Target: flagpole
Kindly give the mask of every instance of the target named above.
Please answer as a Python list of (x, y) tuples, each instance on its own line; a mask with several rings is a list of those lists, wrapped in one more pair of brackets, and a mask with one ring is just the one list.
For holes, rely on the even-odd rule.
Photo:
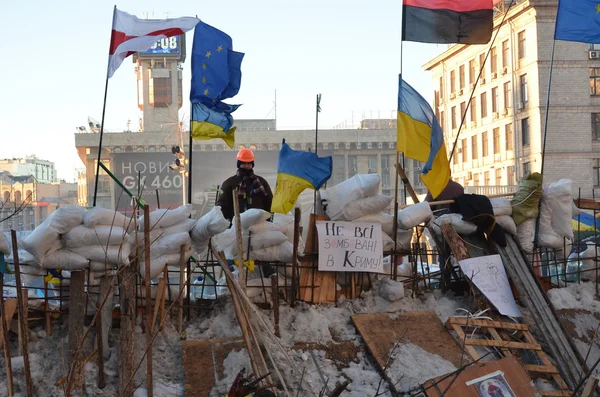
[[(315, 136), (315, 154), (318, 154), (318, 130), (319, 120), (320, 104), (321, 94), (317, 94), (316, 99), (316, 115)], [(313, 211), (316, 216), (317, 212), (317, 191), (315, 188), (314, 195), (314, 206)]]
[[(108, 66), (110, 62), (110, 55), (109, 60), (107, 64), (107, 73), (106, 77), (104, 95), (102, 115), (100, 129), (100, 135), (98, 149), (98, 154), (95, 175), (94, 193), (93, 200), (93, 206), (96, 207), (97, 198), (97, 194), (99, 178), (99, 174), (101, 158), (102, 150), (103, 137), (103, 133), (105, 121), (105, 116), (107, 97), (108, 83), (109, 79), (108, 74)], [(112, 45), (113, 33), (112, 26), (114, 26), (114, 23), (116, 15), (116, 4), (113, 11), (113, 21), (111, 28), (111, 39), (109, 45), (109, 55)]]
[(542, 151), (541, 167), (540, 174), (544, 175), (543, 174), (544, 169), (545, 151), (547, 138), (548, 124), (549, 112), (550, 100), (551, 88), (553, 72), (553, 66), (555, 55), (555, 45), (556, 41), (554, 38), (552, 49), (551, 56), (549, 77), (547, 94), (546, 105), (546, 109), (543, 138)]
[[(192, 126), (192, 122), (193, 118), (192, 115), (193, 109), (193, 105), (190, 101), (190, 112), (189, 129), (188, 134), (189, 132), (189, 146), (188, 177), (188, 182), (187, 180), (188, 185), (187, 200), (190, 205), (192, 202), (192, 157), (193, 149)], [(185, 183), (185, 181), (182, 182)]]

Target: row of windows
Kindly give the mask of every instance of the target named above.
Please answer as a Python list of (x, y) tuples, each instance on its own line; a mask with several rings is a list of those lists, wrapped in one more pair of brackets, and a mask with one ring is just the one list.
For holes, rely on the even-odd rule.
[[(474, 84), (477, 79), (477, 75), (481, 72), (481, 78), (486, 78), (486, 62), (490, 65), (489, 70), (492, 75), (497, 75), (499, 63), (498, 60), (498, 46), (494, 46), (489, 53), (489, 63), (486, 58), (487, 53), (482, 53), (476, 58), (471, 59), (468, 64), (469, 72), (469, 84)], [(458, 66), (458, 84), (457, 86), (456, 70), (450, 70), (450, 93), (455, 95), (457, 88), (462, 91), (466, 85), (466, 64)], [(510, 52), (509, 43), (509, 39), (502, 41), (500, 50), (501, 54), (500, 66), (504, 74), (508, 71)], [(519, 60), (526, 56), (526, 32), (523, 30), (517, 34), (518, 46), (517, 56)], [(444, 99), (444, 78), (440, 77), (440, 85), (439, 97)]]
[[(498, 154), (504, 151), (510, 151), (514, 150), (514, 138), (512, 124), (505, 124), (503, 135), (499, 127), (492, 130), (491, 138), (488, 131), (484, 131), (481, 135), (475, 135), (469, 138), (461, 139), (460, 152), (453, 156), (453, 164), (459, 164), (459, 158), (462, 163), (469, 161), (467, 152), (470, 146), (471, 159), (475, 160), (481, 157), (488, 157), (491, 153)], [(525, 143), (525, 138), (523, 138), (524, 145), (529, 144), (529, 118), (521, 119), (522, 125), (526, 126), (527, 143)], [(501, 147), (502, 140), (504, 140), (504, 148)], [(492, 151), (490, 154), (490, 142)]]
[[(496, 168), (493, 172), (489, 171), (486, 171), (482, 173), (475, 173), (477, 172), (469, 173), (469, 178), (457, 178), (457, 182), (462, 184), (464, 186), (497, 186), (512, 185), (516, 184), (514, 169), (512, 166), (504, 168)], [(505, 175), (506, 182), (502, 181)]]
[(28, 190), (24, 193), (24, 197), (22, 192), (17, 190), (13, 194), (11, 198), (11, 192), (9, 191), (5, 191), (2, 196), (5, 203), (13, 201), (18, 204), (19, 204), (24, 200), (28, 198), (29, 198), (33, 199), (32, 192), (31, 190)]

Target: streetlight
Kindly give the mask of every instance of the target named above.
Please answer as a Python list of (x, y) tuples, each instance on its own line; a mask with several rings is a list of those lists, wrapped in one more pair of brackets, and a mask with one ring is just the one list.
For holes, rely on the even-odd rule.
[(170, 169), (174, 171), (179, 171), (181, 175), (182, 191), (183, 194), (182, 199), (182, 205), (186, 203), (186, 197), (187, 199), (186, 190), (186, 184), (185, 182), (187, 174), (187, 167), (188, 161), (186, 158), (185, 152), (183, 150), (180, 146), (172, 146), (172, 153), (175, 157), (175, 162), (169, 165)]

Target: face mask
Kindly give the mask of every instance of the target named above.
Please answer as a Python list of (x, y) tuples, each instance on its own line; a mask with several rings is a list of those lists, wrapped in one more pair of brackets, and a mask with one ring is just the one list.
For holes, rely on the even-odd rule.
[(253, 169), (239, 168), (238, 170), (238, 174), (243, 177), (244, 176), (249, 176), (253, 175)]

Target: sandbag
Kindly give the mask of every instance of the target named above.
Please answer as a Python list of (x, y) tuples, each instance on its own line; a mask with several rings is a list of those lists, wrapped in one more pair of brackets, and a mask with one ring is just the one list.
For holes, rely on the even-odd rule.
[(20, 245), (40, 262), (47, 256), (57, 251), (63, 247), (60, 239), (60, 235), (52, 225), (49, 218), (33, 230), (32, 233), (20, 241)]
[(236, 236), (235, 229), (232, 227), (217, 235), (211, 238), (212, 246), (218, 251), (224, 251), (235, 242)]
[(129, 265), (129, 256), (131, 252), (131, 248), (129, 244), (125, 243), (121, 245), (110, 245), (105, 247), (97, 245), (95, 246), (72, 248), (69, 250), (91, 261), (104, 262), (120, 265)]
[(88, 267), (88, 260), (84, 257), (76, 253), (66, 249), (60, 249), (45, 257), (40, 261), (40, 265), (44, 268), (49, 269), (56, 269), (58, 268), (66, 270), (82, 270)]
[(494, 216), (498, 217), (499, 216), (504, 216), (508, 215), (508, 216), (512, 215), (512, 211), (511, 200), (507, 198), (491, 198), (490, 200), (493, 210)]
[(272, 230), (261, 233), (255, 234), (250, 235), (250, 242), (251, 250), (258, 250), (276, 246), (288, 241), (286, 235), (279, 231)]
[[(162, 255), (156, 258), (152, 258), (150, 262), (150, 279), (152, 280), (156, 278), (162, 274), (163, 270), (166, 265), (179, 266), (181, 258), (180, 253), (174, 254), (168, 254)], [(140, 274), (143, 279), (146, 279), (145, 274), (145, 262), (140, 260)], [(190, 249), (184, 252), (184, 262), (188, 260), (191, 256), (193, 251)]]
[(277, 246), (270, 247), (265, 249), (253, 251), (250, 252), (250, 259), (269, 262), (282, 262), (289, 263), (292, 261), (293, 253), (293, 244), (287, 241), (282, 244)]
[(543, 178), (541, 174), (537, 173), (533, 173), (520, 180), (518, 190), (511, 201), (512, 211), (513, 211), (512, 216), (517, 226), (529, 219), (537, 218), (539, 204), (542, 194), (542, 184)]
[(94, 208), (85, 210), (82, 215), (82, 220), (84, 225), (89, 228), (93, 228), (98, 225), (114, 225), (126, 229), (129, 227), (129, 223), (133, 224), (133, 221), (122, 214), (116, 211), (99, 207), (94, 207)]
[(379, 190), (380, 178), (378, 174), (358, 174), (330, 188), (319, 190), (323, 205), (326, 209), (326, 212), (330, 219), (335, 219), (345, 206), (346, 204), (363, 198), (377, 194)]
[(535, 219), (527, 219), (519, 225), (517, 225), (517, 238), (523, 250), (528, 253), (532, 253), (534, 248), (534, 244), (533, 243), (534, 237)]
[[(403, 230), (399, 229), (397, 233), (397, 244), (396, 248), (398, 252), (408, 252), (411, 248), (411, 243), (413, 234), (413, 230)], [(392, 237), (386, 233), (382, 233), (383, 251), (390, 251), (394, 249), (394, 242)]]
[(507, 215), (502, 215), (500, 216), (496, 216), (496, 224), (502, 227), (506, 233), (507, 233), (514, 236), (517, 235), (517, 227), (514, 222), (514, 221), (511, 216)]
[(543, 191), (540, 205), (539, 222), (538, 244), (540, 247), (553, 248), (558, 248), (563, 246), (563, 239), (556, 233), (552, 226), (553, 212), (553, 208), (557, 206), (553, 203), (557, 200), (553, 195), (550, 194), (547, 188), (543, 188)]
[(115, 268), (115, 265), (110, 263), (100, 262), (94, 261), (90, 261), (89, 263), (89, 267), (92, 272), (97, 273), (104, 274), (108, 274), (112, 272)]
[[(265, 221), (271, 218), (271, 213), (261, 209), (256, 208), (252, 208), (244, 212), (240, 216), (240, 223), (243, 230), (245, 230), (255, 225)], [(232, 223), (234, 228), (236, 227), (236, 222), (235, 216)]]
[[(161, 237), (164, 235), (163, 229), (158, 227), (153, 229), (149, 233), (149, 240), (151, 245)], [(128, 234), (128, 239), (127, 241), (131, 247), (131, 251), (135, 256), (136, 238), (136, 233)], [(137, 238), (139, 249), (143, 251), (145, 244), (144, 239), (145, 235), (144, 232), (137, 232)]]
[(364, 216), (379, 213), (387, 208), (393, 200), (393, 196), (381, 195), (374, 195), (376, 196), (371, 196), (347, 203), (338, 214), (329, 219), (334, 220), (351, 221)]
[(118, 245), (124, 242), (128, 241), (129, 236), (122, 227), (118, 226), (100, 225), (94, 228), (89, 228), (84, 225), (80, 225), (75, 227), (61, 237), (63, 244), (66, 248), (73, 248), (100, 245), (104, 246), (109, 245)]
[(389, 235), (393, 235), (393, 226), (394, 216), (384, 213), (380, 213), (376, 214), (372, 214), (363, 216), (354, 220), (354, 221), (359, 222), (380, 223), (382, 227), (382, 231)]
[(7, 257), (11, 255), (11, 246), (7, 238), (4, 233), (0, 232), (0, 253), (2, 253)]
[(442, 215), (436, 219), (435, 219), (434, 223), (439, 226), (447, 223), (452, 225), (456, 232), (462, 235), (471, 235), (477, 231), (477, 227), (474, 223), (463, 220), (463, 215), (456, 213)]
[(574, 202), (572, 202), (572, 206), (571, 217), (574, 218), (579, 215), (580, 215), (582, 211), (576, 206)]
[[(150, 254), (151, 258), (156, 258), (163, 255), (172, 254), (180, 254), (180, 246), (184, 246), (186, 251), (191, 249), (191, 239), (189, 234), (185, 232), (169, 235), (164, 234), (150, 245)], [(142, 247), (140, 254), (141, 257), (146, 257)]]
[(428, 202), (425, 201), (420, 203), (411, 205), (404, 209), (398, 212), (398, 227), (406, 230), (411, 229), (416, 226), (424, 222), (428, 223), (433, 217), (433, 212), (432, 212)]
[[(192, 204), (186, 204), (175, 209), (159, 209), (155, 210), (150, 213), (150, 228), (158, 227), (165, 228), (182, 222), (191, 217), (192, 211)], [(145, 222), (143, 214), (138, 220), (139, 228), (140, 232), (144, 230), (144, 224)]]
[(197, 221), (191, 231), (191, 237), (194, 243), (201, 244), (215, 236), (227, 230), (231, 223), (226, 219), (224, 217), (220, 206), (215, 206), (207, 213), (199, 219)]
[(162, 229), (165, 235), (169, 235), (174, 234), (181, 233), (183, 232), (188, 233), (192, 230), (195, 225), (197, 221), (194, 219), (186, 219), (181, 222), (172, 226), (167, 227), (163, 228)]
[(48, 217), (54, 230), (60, 234), (64, 234), (76, 226), (82, 224), (82, 218), (85, 208), (80, 206), (72, 205), (67, 205), (59, 208)]
[(563, 179), (550, 184), (548, 188), (548, 194), (555, 198), (550, 203), (552, 210), (552, 227), (558, 235), (569, 239), (573, 239), (572, 217), (572, 211), (573, 199), (571, 189), (572, 180), (567, 179)]

